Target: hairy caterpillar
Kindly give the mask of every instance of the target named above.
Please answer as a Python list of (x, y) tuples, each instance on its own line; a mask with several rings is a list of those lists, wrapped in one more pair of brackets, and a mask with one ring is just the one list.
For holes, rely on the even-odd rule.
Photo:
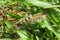
[(17, 22), (14, 26), (14, 28), (18, 28), (18, 30), (20, 26), (26, 25), (37, 22), (38, 21), (42, 20), (46, 18), (46, 15), (44, 14), (36, 14), (34, 15), (30, 15), (27, 17)]

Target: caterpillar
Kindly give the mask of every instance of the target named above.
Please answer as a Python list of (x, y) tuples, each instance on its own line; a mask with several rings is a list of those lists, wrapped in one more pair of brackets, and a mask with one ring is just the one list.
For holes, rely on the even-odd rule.
[(46, 15), (44, 14), (36, 14), (34, 15), (29, 15), (28, 17), (24, 18), (23, 19), (18, 21), (14, 26), (14, 28), (19, 29), (19, 27), (24, 26), (22, 25), (26, 25), (37, 22), (38, 21), (42, 20), (46, 18)]

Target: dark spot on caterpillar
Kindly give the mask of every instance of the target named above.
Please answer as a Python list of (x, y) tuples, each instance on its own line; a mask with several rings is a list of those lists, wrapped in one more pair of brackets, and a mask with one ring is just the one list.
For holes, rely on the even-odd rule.
[(14, 27), (15, 29), (19, 29), (21, 25), (22, 26), (23, 25), (19, 23), (17, 24), (15, 24)]

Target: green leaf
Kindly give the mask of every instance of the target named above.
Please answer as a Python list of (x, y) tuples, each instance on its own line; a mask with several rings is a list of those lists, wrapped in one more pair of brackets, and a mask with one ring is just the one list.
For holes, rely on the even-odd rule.
[(56, 7), (60, 7), (60, 5), (53, 5), (46, 2), (44, 2), (37, 0), (24, 0), (28, 3), (32, 3), (31, 4), (39, 7), (48, 8)]
[(31, 35), (28, 31), (24, 30), (17, 30), (17, 32), (20, 37), (20, 38), (29, 39), (27, 40), (32, 40), (32, 36)]
[(12, 18), (19, 19), (24, 17), (22, 16), (20, 16), (16, 14), (16, 15), (12, 13), (8, 12), (6, 12), (6, 14), (11, 16)]
[(5, 24), (6, 24), (8, 28), (13, 28), (14, 25), (15, 24), (9, 21), (5, 20)]

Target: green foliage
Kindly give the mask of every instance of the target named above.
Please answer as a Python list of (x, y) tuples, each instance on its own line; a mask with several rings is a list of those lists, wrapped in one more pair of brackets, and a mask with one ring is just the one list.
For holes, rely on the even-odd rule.
[(17, 30), (18, 35), (20, 36), (21, 40), (33, 40), (32, 36), (28, 31), (24, 30)]
[[(18, 4), (20, 4), (19, 6), (17, 5), (17, 7), (16, 7), (17, 9), (16, 9), (17, 11), (21, 12), (21, 11), (25, 12), (25, 14), (27, 14), (27, 17), (26, 17), (26, 15), (23, 16), (20, 16), (16, 14), (16, 15), (14, 13), (11, 13), (9, 11), (6, 11), (4, 12), (4, 16), (3, 16), (3, 25), (1, 26), (3, 30), (2, 30), (3, 32), (0, 32), (3, 35), (1, 38), (4, 38), (5, 37), (6, 38), (7, 37), (7, 38), (11, 38), (11, 35), (13, 39), (17, 38), (17, 40), (60, 40), (60, 1), (59, 0), (5, 0), (5, 1), (4, 0), (0, 0), (0, 5), (2, 7), (2, 6), (6, 5), (10, 7), (13, 6), (12, 11), (14, 9), (14, 6), (13, 5), (16, 3)], [(28, 21), (30, 21), (33, 18), (29, 19), (29, 17), (28, 16), (31, 14), (31, 15), (35, 15), (39, 13), (45, 15), (45, 16), (42, 16), (41, 21), (40, 20), (34, 23), (32, 22), (32, 24), (30, 24), (30, 23), (28, 24)], [(8, 15), (13, 18), (14, 20), (17, 20), (17, 22), (11, 22), (11, 21), (7, 20), (7, 15)], [(22, 21), (23, 24), (23, 26), (19, 25), (19, 21), (25, 18), (25, 17), (27, 18), (28, 17), (28, 21), (25, 20)], [(17, 25), (15, 26), (16, 23), (18, 23)], [(6, 32), (7, 29), (8, 33)], [(23, 28), (20, 28), (20, 26)], [(13, 28), (16, 27), (16, 28)], [(16, 34), (13, 34), (16, 33)], [(15, 35), (15, 36), (12, 36)], [(25, 25), (25, 24), (27, 24)], [(17, 28), (19, 28), (17, 29)], [(14, 38), (14, 37), (16, 37)], [(15, 6), (16, 6), (16, 5)], [(37, 19), (36, 19), (37, 20)], [(34, 20), (33, 21), (34, 21)], [(16, 36), (17, 35), (17, 36)]]
[[(24, 2), (26, 1), (26, 3), (30, 3), (31, 4), (35, 6), (46, 8), (58, 7), (60, 7), (60, 5), (53, 5), (46, 2), (41, 1), (37, 0), (26, 0)], [(26, 4), (28, 5), (30, 4)]]
[(25, 16), (20, 16), (16, 14), (16, 15), (12, 13), (8, 12), (6, 12), (6, 15), (8, 15), (12, 17), (12, 18), (19, 19), (24, 17)]
[(5, 23), (6, 24), (8, 28), (13, 28), (14, 23), (12, 23), (6, 20)]

